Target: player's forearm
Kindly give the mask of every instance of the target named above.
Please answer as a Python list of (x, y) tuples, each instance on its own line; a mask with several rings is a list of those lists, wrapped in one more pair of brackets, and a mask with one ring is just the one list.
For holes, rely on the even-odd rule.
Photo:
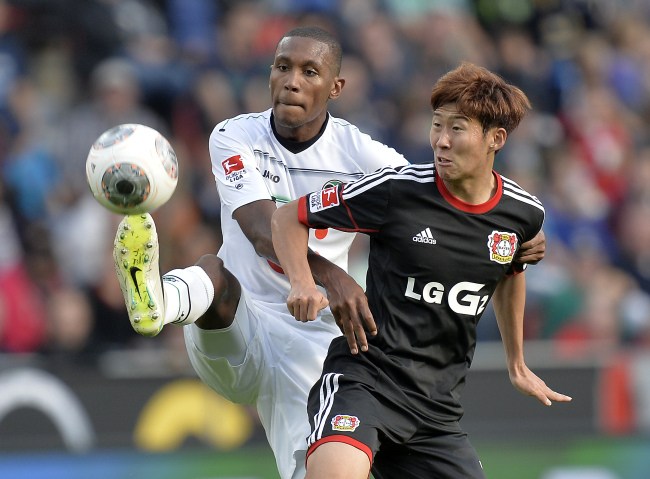
[(271, 219), (273, 214), (276, 210), (276, 206), (274, 202), (270, 200), (259, 200), (247, 204), (236, 209), (233, 213), (233, 217), (238, 223), (242, 231), (258, 255), (277, 264), (278, 260), (273, 245), (271, 227)]
[(523, 273), (513, 276), (503, 278), (499, 284), (493, 296), (493, 303), (497, 320), (505, 351), (508, 369), (511, 374), (516, 373), (518, 369), (524, 366), (523, 339), (523, 322), (525, 303), (525, 277)]
[(310, 250), (309, 249), (308, 260), (312, 276), (316, 284), (325, 287), (326, 290), (329, 290), (329, 286), (340, 280), (341, 275), (347, 275), (347, 272), (321, 255)]
[(291, 284), (299, 282), (314, 282), (307, 258), (308, 250), (309, 228), (298, 221), (298, 201), (293, 201), (278, 208), (273, 215), (271, 223), (274, 249), (280, 263)]

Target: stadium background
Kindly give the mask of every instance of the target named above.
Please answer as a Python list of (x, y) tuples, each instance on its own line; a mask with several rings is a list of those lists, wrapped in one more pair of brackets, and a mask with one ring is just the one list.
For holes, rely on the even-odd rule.
[[(188, 364), (180, 328), (169, 327), (155, 340), (138, 337), (130, 330), (111, 260), (112, 241), (119, 218), (96, 205), (85, 184), (84, 163), (90, 144), (107, 128), (125, 122), (144, 123), (162, 131), (172, 143), (180, 160), (180, 184), (172, 200), (155, 214), (161, 241), (162, 270), (189, 265), (219, 246), (219, 207), (207, 150), (207, 138), (214, 124), (237, 113), (268, 109), (268, 70), (277, 39), (291, 27), (312, 23), (335, 33), (344, 47), (346, 87), (329, 109), (417, 162), (430, 160), (428, 91), (439, 76), (465, 59), (489, 67), (524, 89), (535, 107), (497, 157), (497, 169), (540, 197), (546, 206), (547, 259), (527, 272), (528, 298), (525, 329), (528, 364), (555, 389), (573, 396), (573, 403), (545, 408), (515, 391), (509, 384), (495, 320), (489, 310), (480, 322), (477, 353), (464, 395), (466, 413), (463, 424), (480, 454), (489, 479), (640, 479), (650, 477), (650, 241), (650, 4), (644, 0), (39, 0), (0, 0), (0, 375), (0, 478), (277, 478), (274, 463), (253, 409), (230, 404), (201, 385)], [(365, 242), (357, 240), (351, 270), (363, 281)]]

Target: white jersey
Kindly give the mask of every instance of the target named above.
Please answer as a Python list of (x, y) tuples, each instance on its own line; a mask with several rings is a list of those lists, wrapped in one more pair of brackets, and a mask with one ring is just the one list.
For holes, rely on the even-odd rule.
[[(232, 215), (237, 208), (257, 200), (272, 199), (281, 204), (321, 189), (328, 184), (346, 183), (385, 166), (398, 166), (408, 163), (401, 155), (364, 134), (351, 124), (330, 116), (319, 135), (310, 142), (292, 144), (276, 137), (271, 126), (271, 110), (262, 113), (241, 115), (220, 123), (211, 135), (209, 144), (213, 170), (222, 206), (221, 213), (223, 245), (218, 254), (244, 288), (232, 326), (221, 330), (202, 330), (193, 324), (185, 327), (185, 335), (189, 356), (198, 374), (206, 384), (233, 402), (255, 405), (275, 456), (282, 479), (303, 478), (309, 428), (306, 403), (309, 390), (318, 379), (331, 340), (341, 334), (328, 308), (315, 322), (299, 323), (289, 313), (285, 302), (291, 286), (279, 267), (258, 256)], [(347, 270), (347, 256), (354, 235), (333, 230), (310, 232), (310, 248)]]
[[(385, 166), (399, 166), (407, 163), (403, 156), (393, 149), (373, 140), (346, 121), (329, 116), (324, 129), (313, 144), (299, 153), (293, 153), (279, 142), (271, 128), (271, 109), (261, 113), (241, 115), (220, 123), (212, 132), (209, 144), (213, 170), (222, 206), (221, 213), (223, 245), (218, 254), (226, 266), (249, 292), (253, 300), (273, 310), (286, 312), (286, 299), (290, 290), (290, 284), (280, 268), (257, 255), (252, 245), (246, 238), (232, 214), (237, 208), (257, 200), (274, 199), (278, 206), (324, 187), (349, 182)], [(347, 271), (348, 251), (355, 235), (330, 229), (317, 231), (311, 229), (309, 244), (311, 249)], [(327, 316), (329, 308), (320, 313)]]

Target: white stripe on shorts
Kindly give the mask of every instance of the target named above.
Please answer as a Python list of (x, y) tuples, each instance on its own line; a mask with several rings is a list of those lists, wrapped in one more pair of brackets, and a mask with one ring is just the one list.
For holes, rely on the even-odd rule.
[(320, 407), (318, 412), (314, 417), (314, 430), (308, 438), (308, 446), (310, 446), (314, 443), (322, 438), (322, 432), (330, 413), (333, 403), (335, 394), (338, 390), (339, 386), (338, 379), (343, 374), (335, 373), (328, 373), (322, 378), (320, 389)]

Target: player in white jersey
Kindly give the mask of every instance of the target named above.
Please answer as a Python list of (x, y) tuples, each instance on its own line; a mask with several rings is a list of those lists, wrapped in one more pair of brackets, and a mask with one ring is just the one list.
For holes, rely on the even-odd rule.
[[(330, 341), (350, 322), (350, 311), (367, 310), (364, 292), (345, 272), (352, 234), (331, 230), (318, 232), (310, 238), (310, 264), (316, 280), (325, 288), (331, 306), (309, 325), (296, 322), (285, 307), (290, 285), (279, 266), (271, 241), (271, 217), (277, 206), (325, 186), (346, 183), (383, 166), (398, 166), (408, 163), (400, 154), (362, 134), (355, 126), (327, 114), (327, 101), (338, 97), (345, 82), (340, 76), (341, 47), (329, 33), (315, 27), (302, 27), (288, 32), (278, 43), (270, 77), (272, 108), (266, 112), (241, 115), (218, 124), (210, 138), (212, 165), (222, 205), (223, 246), (217, 255), (204, 255), (194, 266), (169, 272), (159, 281), (155, 227), (149, 215), (126, 217), (116, 235), (115, 259), (132, 326), (141, 334), (153, 336), (167, 323), (183, 324), (188, 353), (196, 371), (206, 384), (233, 402), (256, 405), (283, 479), (303, 477), (309, 427), (306, 409), (308, 391), (319, 376)], [(537, 262), (543, 255), (545, 244), (540, 235), (522, 257), (522, 261)], [(127, 274), (136, 260), (148, 253), (151, 260), (142, 266), (143, 274)]]
[[(292, 468), (304, 465), (305, 439), (307, 430), (306, 394), (318, 376), (331, 339), (340, 334), (330, 310), (324, 310), (319, 321), (305, 327), (291, 316), (285, 305), (291, 285), (273, 258), (259, 256), (232, 213), (244, 205), (259, 201), (282, 203), (295, 199), (302, 192), (332, 184), (346, 183), (361, 176), (364, 171), (372, 172), (386, 163), (397, 165), (406, 163), (403, 157), (391, 149), (371, 139), (347, 122), (328, 116), (314, 143), (305, 150), (286, 143), (272, 131), (272, 109), (259, 114), (242, 115), (219, 124), (211, 135), (210, 148), (214, 171), (222, 204), (221, 209), (223, 244), (218, 254), (225, 266), (239, 281), (244, 299), (235, 317), (242, 340), (228, 365), (221, 359), (211, 359), (208, 349), (217, 353), (235, 342), (231, 332), (202, 330), (195, 325), (185, 328), (186, 339), (191, 360), (200, 377), (210, 386), (228, 399), (256, 406), (283, 477), (291, 477)], [(317, 254), (346, 270), (349, 249), (354, 235), (329, 229), (310, 239), (310, 247)], [(237, 376), (236, 382), (224, 384), (223, 378)]]

